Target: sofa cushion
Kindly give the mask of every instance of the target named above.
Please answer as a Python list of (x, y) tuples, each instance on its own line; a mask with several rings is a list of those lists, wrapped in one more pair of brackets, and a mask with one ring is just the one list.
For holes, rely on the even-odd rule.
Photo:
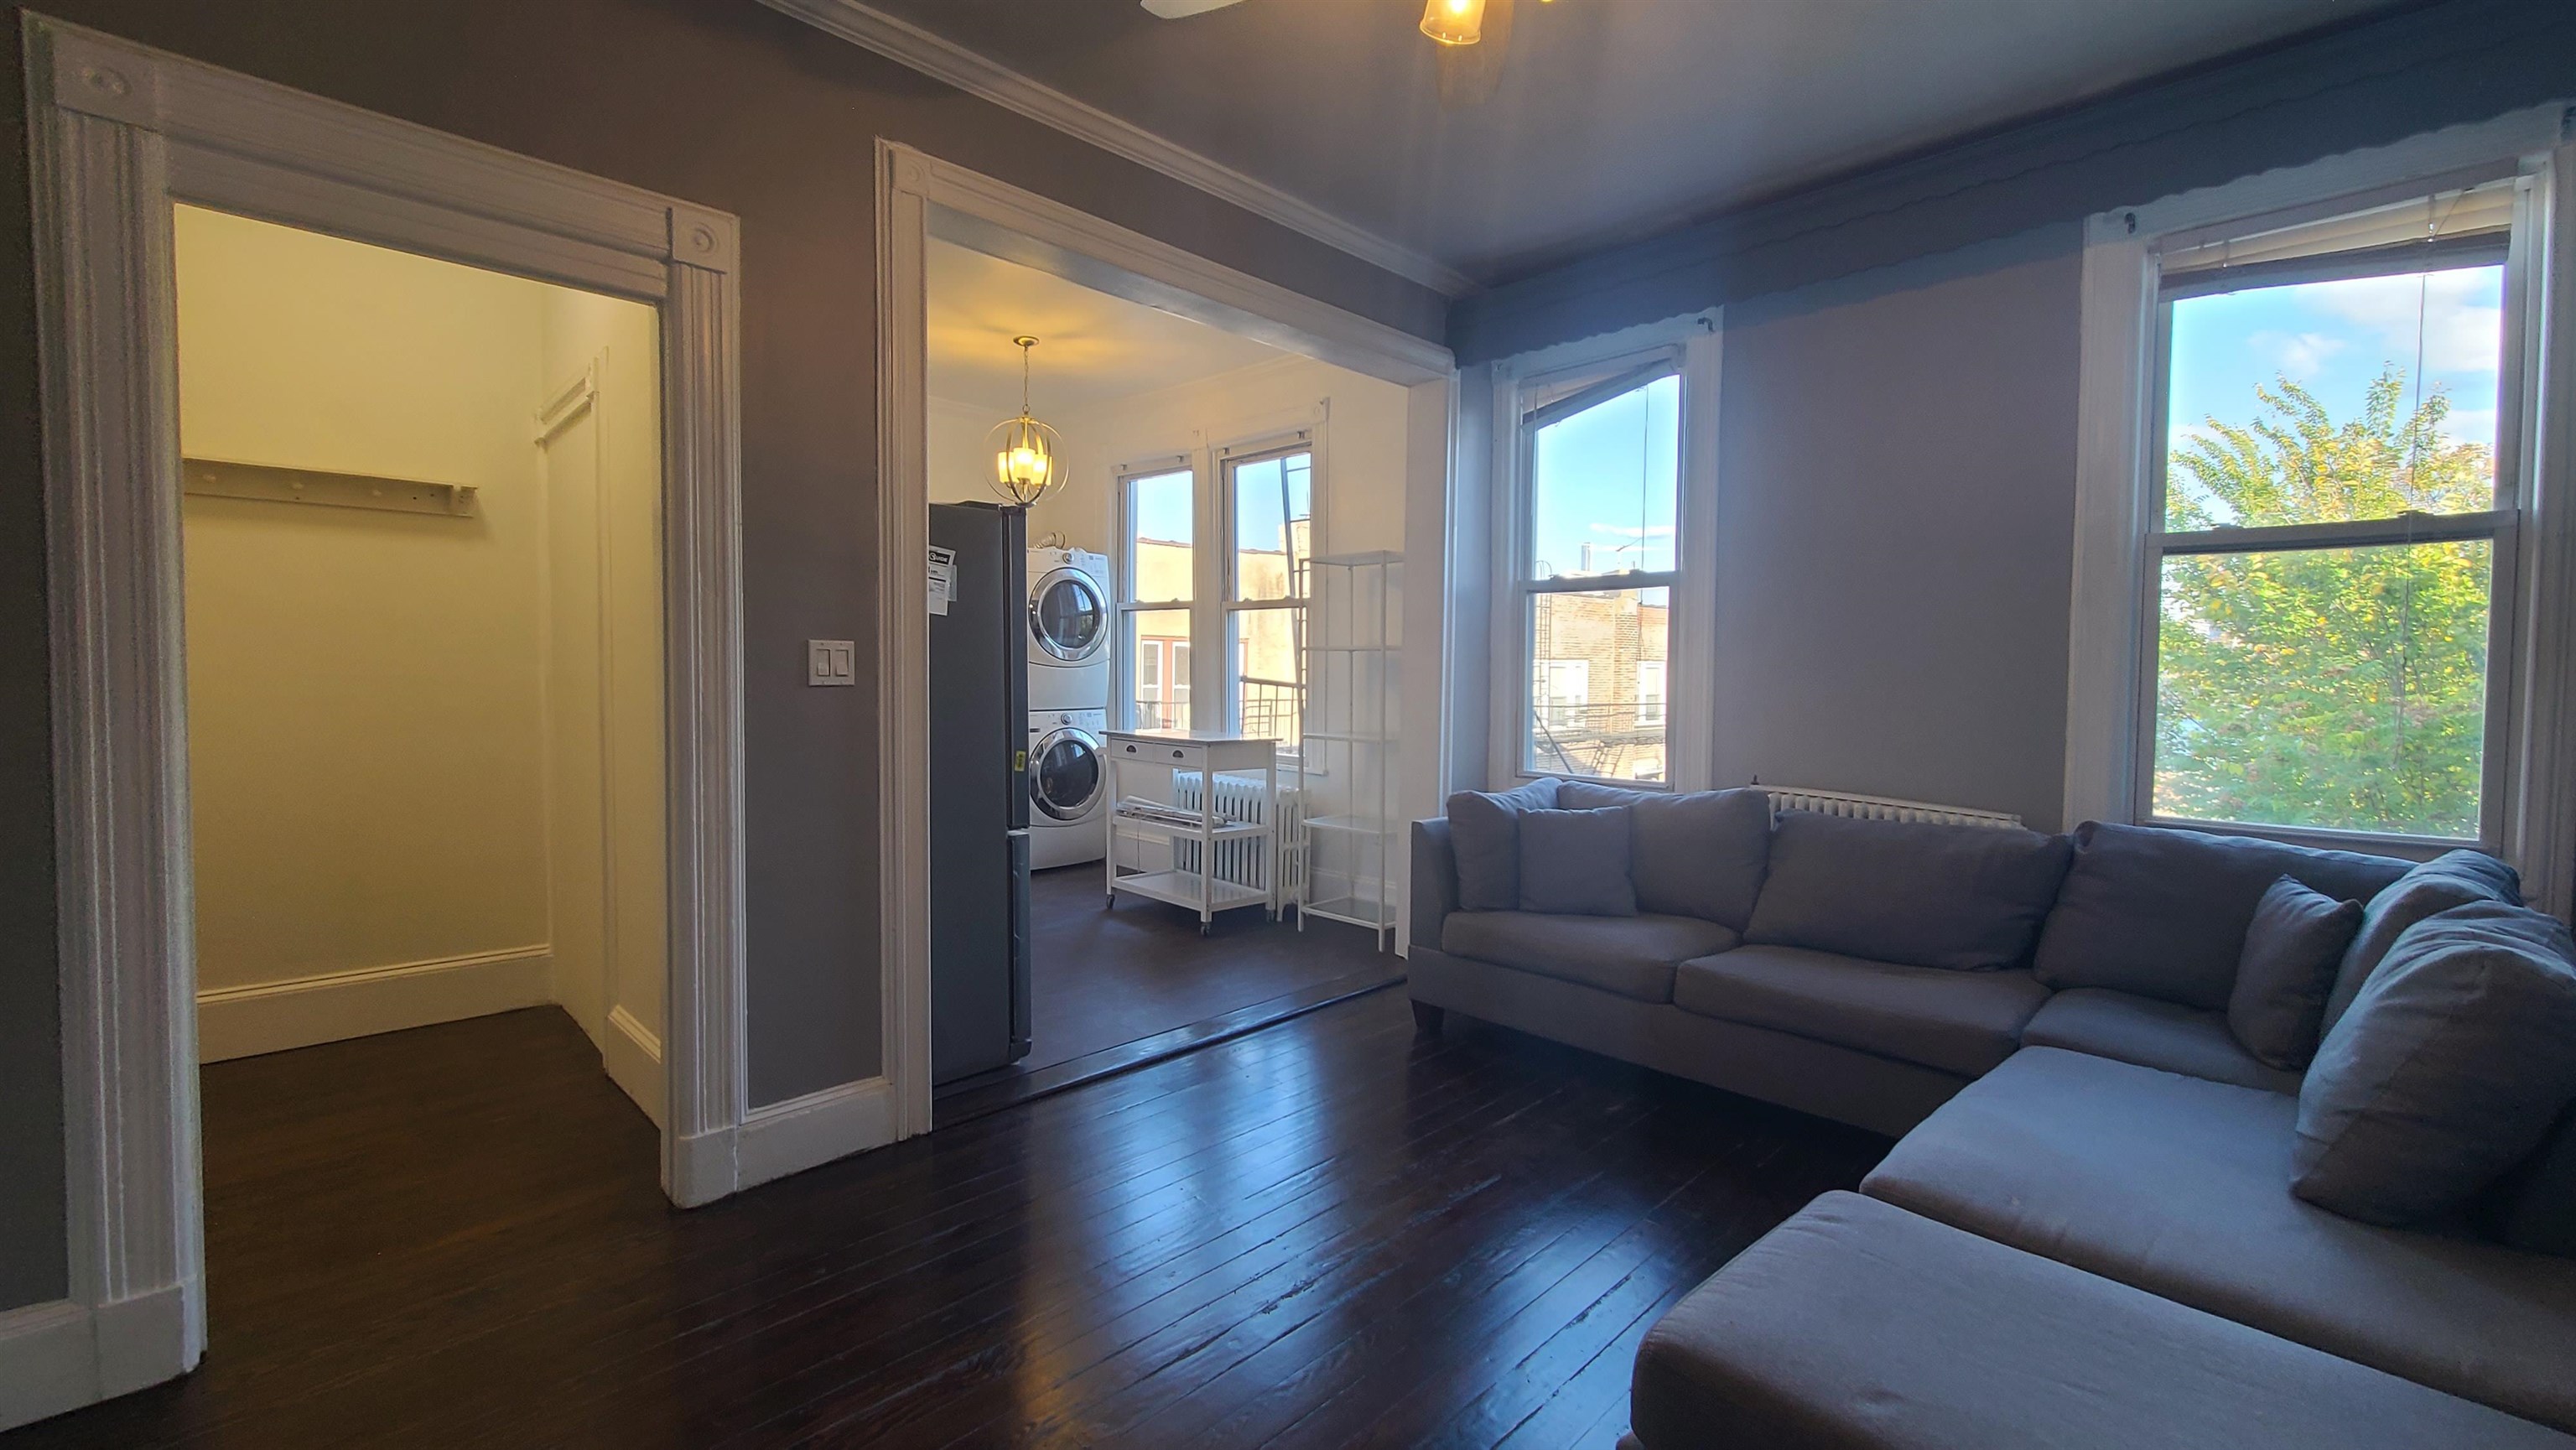
[(1634, 1360), (1630, 1420), (1646, 1450), (1689, 1450), (1708, 1445), (1783, 1447), (1941, 1447), (1962, 1450), (2081, 1446), (2105, 1450), (2242, 1445), (2569, 1447), (2567, 1437), (2490, 1409), (1857, 1195), (1829, 1191), (1751, 1246), (1679, 1302), (1646, 1336)]
[(1606, 917), (1502, 911), (1452, 914), (1444, 925), (1440, 949), (1450, 954), (1553, 977), (1648, 1002), (1670, 1002), (1677, 963), (1733, 947), (1737, 937), (1728, 927), (1694, 918), (1657, 915)]
[(2480, 901), (2500, 901), (2510, 905), (2523, 905), (2516, 870), (2482, 851), (2455, 850), (2413, 868), (2368, 899), (2364, 917), (2340, 965), (2321, 1024), (2321, 1035), (2332, 1030), (2402, 933), (2420, 921), (2451, 908)]
[(2263, 893), (2247, 932), (2227, 1010), (2227, 1025), (2249, 1052), (2272, 1068), (2304, 1069), (2316, 1050), (2326, 998), (2336, 972), (2364, 912), (2358, 900), (2337, 901), (2284, 874)]
[(1584, 810), (1542, 809), (1524, 811), (1518, 816), (1519, 909), (1527, 912), (1608, 916), (1634, 916), (1639, 906), (1630, 878), (1630, 823), (1624, 806)]
[(1685, 793), (1633, 791), (1581, 781), (1566, 781), (1559, 787), (1558, 805), (1571, 810), (1625, 804), (1631, 811), (1630, 869), (1641, 912), (1695, 916), (1742, 930), (1750, 918), (1767, 869), (1772, 813), (1768, 792), (1757, 788)]
[(2565, 925), (2538, 911), (2488, 901), (2452, 908), (2405, 931), (2321, 1049), (2300, 1091), (2294, 1190), (2310, 1202), (2371, 1222), (2403, 1225), (2456, 1214), (2502, 1174), (2537, 1149), (2576, 1092), (2576, 943)]
[(2105, 987), (2219, 1011), (2227, 1006), (2240, 952), (2257, 903), (2273, 881), (2286, 874), (2334, 899), (2367, 899), (2408, 870), (2405, 861), (2183, 830), (2087, 823), (2077, 829), (2075, 859), (2038, 940), (2035, 964), (2041, 981), (2053, 987)]
[(2467, 1238), (2367, 1225), (2302, 1201), (2287, 1191), (2296, 1099), (2060, 1050), (2029, 1047), (1936, 1110), (1863, 1181), (1864, 1193), (1982, 1235), (2433, 1387), (2569, 1430), (2576, 1426), (2576, 1263)]
[(1518, 907), (1520, 886), (1517, 820), (1522, 811), (1554, 807), (1559, 783), (1553, 778), (1541, 778), (1509, 792), (1458, 792), (1446, 803), (1457, 874), (1459, 906), (1464, 911), (1514, 910)]
[(1681, 963), (1674, 980), (1673, 1001), (1692, 1013), (1776, 1030), (1969, 1076), (1989, 1070), (2015, 1051), (2020, 1030), (2049, 995), (2026, 971), (1964, 972), (1883, 962), (1794, 947), (1747, 945), (1738, 949)]
[(2298, 1092), (2300, 1074), (2267, 1066), (2249, 1053), (2230, 1031), (2224, 1014), (2102, 988), (2073, 988), (2053, 994), (2022, 1032), (2023, 1045), (2057, 1047), (2210, 1080), (2292, 1094)]
[(1745, 935), (1747, 942), (1805, 948), (1921, 967), (1986, 970), (2023, 966), (2066, 870), (2071, 848), (2065, 839), (2017, 829), (1866, 820), (1787, 811), (1774, 831), (1768, 872)]

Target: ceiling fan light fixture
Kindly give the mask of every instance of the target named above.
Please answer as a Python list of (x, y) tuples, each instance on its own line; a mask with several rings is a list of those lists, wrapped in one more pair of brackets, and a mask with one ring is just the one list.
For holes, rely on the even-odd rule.
[(1426, 36), (1443, 45), (1456, 46), (1476, 45), (1481, 40), (1487, 0), (1428, 0), (1420, 28)]

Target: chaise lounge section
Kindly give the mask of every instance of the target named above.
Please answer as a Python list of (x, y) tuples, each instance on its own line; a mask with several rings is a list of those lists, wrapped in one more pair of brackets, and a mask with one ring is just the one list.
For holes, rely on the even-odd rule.
[[(1427, 1027), (1451, 1010), (1901, 1138), (1857, 1194), (1828, 1194), (1728, 1265), (1656, 1326), (1635, 1364), (1633, 1443), (1643, 1446), (2576, 1445), (2576, 1035), (2551, 1036), (2576, 1002), (2576, 951), (2563, 926), (2522, 908), (2510, 869), (2470, 851), (2423, 863), (2182, 831), (2090, 824), (2069, 835), (1773, 813), (1759, 790), (1658, 798), (1577, 783), (1540, 782), (1510, 796), (1460, 797), (1446, 819), (1415, 823), (1411, 991)], [(2478, 1173), (2474, 1199), (2426, 1218), (2353, 1200), (2367, 1154), (2425, 1153), (2426, 1173)], [(2477, 1050), (2469, 1025), (2493, 1016), (2522, 990), (2523, 1068), (2424, 1076), (2424, 1062)], [(2467, 1156), (2428, 1136), (2402, 1095), (2482, 1089)], [(1607, 882), (1605, 816), (1625, 811), (1629, 901)], [(1521, 911), (1512, 883), (1534, 872), (1553, 911)], [(2394, 1070), (2385, 1050), (2408, 1030), (2431, 1034)]]

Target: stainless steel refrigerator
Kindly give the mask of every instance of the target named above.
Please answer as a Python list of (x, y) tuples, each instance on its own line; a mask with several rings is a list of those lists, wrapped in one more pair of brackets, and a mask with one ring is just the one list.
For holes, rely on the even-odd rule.
[(942, 1084), (1007, 1066), (1030, 1051), (1029, 849), (1026, 738), (1027, 711), (1025, 514), (1017, 508), (970, 503), (931, 506), (930, 539), (934, 551), (948, 551), (946, 585), (930, 604), (930, 726), (932, 1061), (934, 1083)]

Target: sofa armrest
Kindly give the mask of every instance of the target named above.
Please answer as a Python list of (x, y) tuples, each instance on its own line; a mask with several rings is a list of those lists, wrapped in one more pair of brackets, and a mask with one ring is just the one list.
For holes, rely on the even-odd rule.
[(1410, 943), (1437, 949), (1446, 917), (1458, 908), (1458, 884), (1449, 821), (1444, 817), (1413, 821), (1411, 829)]

